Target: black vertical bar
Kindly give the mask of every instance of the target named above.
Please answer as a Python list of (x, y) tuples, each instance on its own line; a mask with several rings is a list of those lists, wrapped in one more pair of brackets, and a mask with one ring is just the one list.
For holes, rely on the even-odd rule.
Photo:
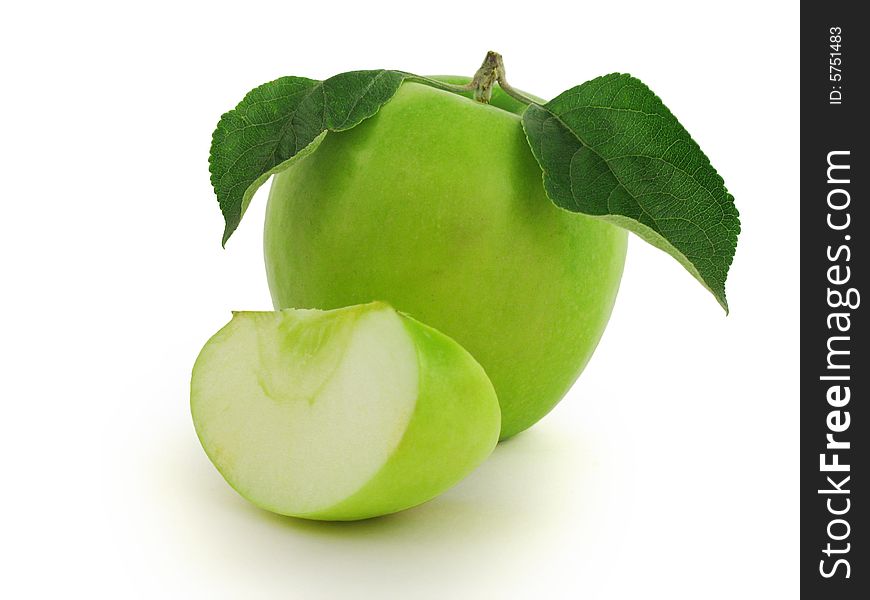
[(870, 385), (870, 359), (865, 301), (869, 303), (867, 240), (870, 234), (868, 139), (870, 104), (864, 81), (870, 74), (870, 64), (866, 59), (867, 38), (870, 34), (864, 2), (814, 1), (801, 5), (801, 162), (800, 166), (801, 206), (801, 492), (801, 589), (806, 598), (870, 599), (870, 535), (867, 516), (870, 511), (870, 472), (867, 457), (870, 440)]

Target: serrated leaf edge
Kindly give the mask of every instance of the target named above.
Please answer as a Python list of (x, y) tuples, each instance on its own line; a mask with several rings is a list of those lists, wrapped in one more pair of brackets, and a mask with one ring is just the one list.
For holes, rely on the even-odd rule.
[[(542, 172), (542, 180), (545, 193), (554, 205), (562, 209), (580, 213), (590, 217), (606, 221), (634, 233), (653, 246), (668, 253), (676, 260), (706, 289), (714, 296), (727, 315), (729, 311), (725, 290), (725, 286), (736, 251), (737, 240), (741, 231), (739, 212), (721, 176), (715, 168), (707, 155), (656, 93), (640, 80), (626, 73), (611, 73), (591, 79), (587, 84), (602, 80), (608, 77), (617, 77), (635, 81), (640, 84), (650, 92), (657, 103), (665, 110), (667, 115), (674, 119), (687, 134), (687, 138), (693, 147), (701, 156), (730, 202), (730, 208), (733, 209), (736, 228), (733, 247), (725, 262), (725, 277), (722, 281), (722, 290), (715, 290), (706, 282), (690, 259), (681, 251), (675, 247), (664, 237), (653, 229), (636, 220), (622, 215), (609, 214), (591, 214), (561, 206), (550, 194), (547, 183), (550, 176), (549, 172), (540, 162), (529, 135), (524, 111), (521, 121), (525, 137), (532, 153)], [(582, 144), (592, 152), (598, 153), (559, 117), (544, 105), (532, 105), (537, 109), (544, 110), (564, 128), (577, 138)], [(580, 85), (567, 89), (556, 97), (574, 89)], [(604, 163), (610, 162), (598, 155)]]
[[(219, 143), (219, 136), (223, 134), (222, 125), (227, 117), (242, 109), (251, 95), (261, 88), (274, 83), (282, 78), (265, 83), (250, 90), (240, 102), (230, 111), (222, 115), (212, 135), (209, 157), (210, 180), (225, 219), (225, 225), (222, 241), (223, 247), (239, 225), (252, 198), (256, 192), (271, 176), (287, 169), (299, 159), (309, 155), (317, 149), (329, 131), (345, 131), (354, 127), (377, 114), (382, 106), (392, 98), (392, 96), (370, 114), (353, 120), (353, 111), (362, 99), (372, 88), (379, 79), (388, 74), (399, 75), (396, 91), (410, 75), (401, 71), (385, 69), (369, 70), (377, 73), (367, 85), (342, 122), (331, 127), (327, 126), (325, 111), (323, 129), (314, 139), (288, 159), (273, 167), (256, 178), (245, 190), (242, 195), (238, 217), (225, 211), (221, 196), (218, 192), (218, 179), (224, 175), (215, 172), (215, 149)], [(335, 78), (355, 72), (352, 71), (338, 74), (323, 81), (301, 77), (291, 76), (295, 79), (313, 84), (296, 106), (300, 106), (316, 92), (326, 93), (326, 83)]]

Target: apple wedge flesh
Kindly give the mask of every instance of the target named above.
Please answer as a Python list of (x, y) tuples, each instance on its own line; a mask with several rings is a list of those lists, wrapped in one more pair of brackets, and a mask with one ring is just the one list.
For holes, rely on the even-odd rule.
[(491, 453), (499, 437), (500, 413), (494, 389), (480, 365), (455, 341), (380, 302), (328, 311), (287, 309), (274, 312), (236, 312), (230, 322), (206, 343), (194, 366), (191, 384), (191, 409), (196, 430), (207, 455), (230, 485), (256, 506), (281, 514), (323, 520), (355, 520), (391, 513), (425, 502), (461, 480)]

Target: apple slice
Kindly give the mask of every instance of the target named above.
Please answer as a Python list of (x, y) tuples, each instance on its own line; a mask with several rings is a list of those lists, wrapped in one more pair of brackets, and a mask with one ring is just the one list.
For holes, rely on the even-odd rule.
[(493, 387), (481, 366), (451, 338), (379, 302), (328, 311), (289, 309), (273, 312), (235, 312), (231, 321), (205, 344), (192, 371), (191, 408), (196, 431), (209, 458), (231, 486), (256, 506), (284, 515), (323, 520), (354, 520), (392, 513), (425, 502), (461, 480), (492, 452), (500, 432), (500, 410)]

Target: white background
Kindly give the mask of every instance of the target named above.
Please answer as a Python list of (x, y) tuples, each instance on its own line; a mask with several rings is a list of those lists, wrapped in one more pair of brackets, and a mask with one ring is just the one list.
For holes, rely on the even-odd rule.
[[(122, 598), (792, 598), (798, 589), (798, 5), (785, 2), (573, 2), (296, 3), (27, 3), (0, 14), (2, 226), (0, 485), (1, 597)], [(460, 485), (424, 506), (394, 516), (353, 524), (321, 524), (276, 517), (249, 506), (225, 484), (198, 446), (187, 407), (189, 370), (203, 342), (238, 309), (270, 309), (261, 253), (264, 188), (225, 251), (220, 248), (222, 221), (209, 181), (207, 161), (211, 132), (219, 116), (256, 85), (288, 73), (319, 78), (354, 69), (386, 67), (422, 73), (472, 74), (488, 48), (503, 53), (510, 82), (545, 98), (605, 72), (628, 71), (653, 87), (708, 154), (736, 199), (744, 226), (728, 284), (731, 316), (671, 258), (632, 237), (623, 283), (610, 326), (592, 362), (567, 398), (535, 428), (496, 449), (492, 458)]]

